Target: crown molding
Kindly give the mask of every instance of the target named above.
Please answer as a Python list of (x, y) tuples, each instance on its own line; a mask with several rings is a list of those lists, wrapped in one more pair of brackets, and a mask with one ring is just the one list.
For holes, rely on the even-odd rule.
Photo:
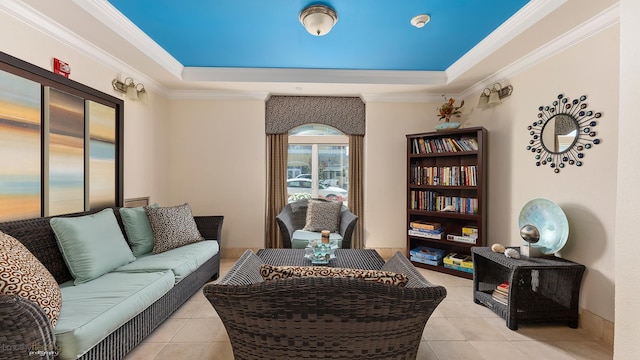
[(134, 24), (106, 0), (73, 0), (73, 2), (100, 21), (114, 32), (121, 36), (134, 46), (139, 49), (174, 76), (180, 79), (184, 66)]
[(620, 21), (620, 10), (618, 2), (595, 16), (562, 35), (547, 43), (518, 60), (479, 82), (461, 92), (459, 96), (465, 98), (480, 92), (485, 88), (491, 87), (494, 83), (498, 82), (505, 87), (509, 82), (504, 80), (514, 76), (521, 72), (534, 66), (539, 63), (552, 57), (581, 42), (619, 23)]
[(267, 92), (228, 91), (211, 90), (172, 90), (165, 93), (168, 98), (176, 100), (184, 99), (185, 100), (256, 100), (265, 101), (269, 98), (271, 94)]
[(26, 4), (20, 1), (0, 1), (0, 9), (16, 19), (47, 36), (57, 41), (70, 47), (84, 55), (112, 69), (115, 74), (120, 74), (133, 77), (140, 82), (144, 83), (146, 88), (163, 93), (166, 89), (154, 80), (98, 47), (94, 45), (82, 37), (73, 32)]
[(451, 82), (469, 70), (478, 63), (519, 35), (534, 24), (567, 2), (569, 0), (532, 0), (511, 17), (454, 63), (446, 69), (447, 79)]
[(365, 103), (376, 102), (403, 103), (438, 103), (442, 102), (442, 94), (437, 95), (423, 92), (415, 92), (411, 93), (362, 93), (361, 98)]
[(439, 71), (405, 71), (359, 70), (311, 69), (277, 68), (233, 68), (185, 67), (181, 78), (186, 81), (209, 81), (232, 82), (261, 82), (284, 83), (320, 83), (365, 84), (412, 85), (423, 85), (427, 84), (440, 85), (446, 84), (446, 73)]

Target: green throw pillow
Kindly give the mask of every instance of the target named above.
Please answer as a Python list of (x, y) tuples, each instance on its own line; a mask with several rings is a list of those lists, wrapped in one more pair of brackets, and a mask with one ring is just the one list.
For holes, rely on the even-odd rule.
[[(148, 217), (143, 206), (139, 207), (129, 208), (119, 208), (125, 231), (130, 244), (134, 256), (138, 256), (149, 253), (152, 251), (154, 244), (154, 237)], [(150, 207), (158, 207), (158, 204), (154, 204)]]
[(114, 269), (131, 262), (135, 259), (122, 233), (112, 209), (108, 208), (94, 214), (76, 217), (59, 217), (50, 219), (50, 223), (65, 261), (74, 279), (76, 285), (92, 280)]

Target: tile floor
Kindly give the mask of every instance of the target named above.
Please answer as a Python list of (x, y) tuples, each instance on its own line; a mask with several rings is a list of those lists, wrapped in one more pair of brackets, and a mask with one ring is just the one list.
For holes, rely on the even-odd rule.
[[(512, 331), (507, 328), (504, 320), (482, 306), (472, 303), (472, 281), (428, 270), (420, 269), (424, 276), (432, 282), (443, 285), (447, 288), (448, 296), (438, 307), (428, 322), (425, 329), (417, 358), (425, 360), (450, 360), (481, 359), (502, 360), (538, 359), (551, 360), (592, 359), (613, 359), (613, 346), (590, 335), (581, 329), (574, 329), (561, 325), (520, 325), (518, 331)], [(223, 324), (201, 292), (196, 294), (132, 352), (124, 360), (196, 359), (209, 360), (233, 360), (232, 349)], [(233, 265), (234, 260), (222, 259), (221, 268), (222, 275)]]

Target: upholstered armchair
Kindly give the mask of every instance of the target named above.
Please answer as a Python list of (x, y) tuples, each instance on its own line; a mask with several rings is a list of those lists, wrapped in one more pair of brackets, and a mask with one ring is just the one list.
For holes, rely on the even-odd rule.
[[(320, 231), (313, 231), (303, 230), (307, 222), (307, 214), (309, 207), (310, 201), (327, 202), (327, 200), (319, 199), (304, 199), (286, 205), (280, 213), (275, 217), (281, 232), (284, 248), (305, 248), (309, 240), (320, 239)], [(343, 206), (339, 212), (337, 221), (338, 221), (337, 231), (330, 234), (330, 240), (336, 240), (341, 248), (351, 248), (351, 238), (359, 217), (353, 214), (347, 207)]]

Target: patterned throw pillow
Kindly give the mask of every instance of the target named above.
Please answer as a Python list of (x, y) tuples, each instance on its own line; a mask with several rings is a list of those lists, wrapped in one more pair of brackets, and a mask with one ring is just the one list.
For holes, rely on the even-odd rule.
[(315, 277), (341, 277), (361, 279), (367, 281), (373, 281), (391, 285), (396, 285), (402, 287), (406, 286), (408, 279), (407, 275), (387, 271), (377, 270), (370, 270), (343, 268), (335, 268), (319, 266), (276, 266), (263, 263), (260, 267), (260, 273), (264, 280), (272, 280), (296, 277), (302, 277), (306, 276)]
[(317, 232), (325, 230), (332, 232), (336, 232), (339, 230), (340, 222), (340, 213), (342, 209), (342, 202), (325, 201), (315, 200), (309, 200), (306, 218), (306, 223), (303, 230)]
[(198, 229), (192, 214), (189, 204), (187, 203), (182, 205), (171, 207), (160, 207), (154, 208), (149, 206), (145, 206), (145, 210), (149, 219), (154, 239), (153, 254), (161, 253), (178, 247), (204, 240)]
[(49, 319), (53, 328), (58, 320), (62, 303), (62, 297), (60, 287), (50, 273), (38, 259), (20, 242), (14, 238), (0, 231), (0, 293), (7, 295), (18, 295), (35, 303), (42, 308)]

